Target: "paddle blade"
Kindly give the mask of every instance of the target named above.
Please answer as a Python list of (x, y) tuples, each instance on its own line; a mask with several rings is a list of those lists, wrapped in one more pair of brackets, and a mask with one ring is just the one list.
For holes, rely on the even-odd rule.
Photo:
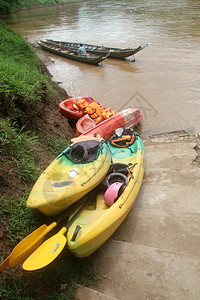
[(67, 230), (64, 226), (57, 234), (47, 240), (37, 249), (27, 258), (23, 264), (23, 269), (29, 271), (37, 270), (42, 268), (44, 267), (53, 261), (60, 253), (63, 249), (66, 243), (66, 237), (63, 235)]
[(42, 243), (45, 236), (48, 232), (54, 228), (57, 224), (55, 221), (48, 226), (44, 224), (30, 234), (24, 239), (15, 247), (10, 255), (9, 264), (12, 268), (17, 266), (26, 260), (26, 258), (30, 256), (40, 245)]
[(0, 271), (1, 271), (8, 267), (9, 265), (9, 263), (10, 255), (1, 263), (0, 267)]

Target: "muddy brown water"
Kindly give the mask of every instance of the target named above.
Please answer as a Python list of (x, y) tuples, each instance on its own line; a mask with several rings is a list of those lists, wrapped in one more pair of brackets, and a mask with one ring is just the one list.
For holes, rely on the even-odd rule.
[(136, 106), (140, 108), (143, 115), (143, 121), (139, 130), (144, 135), (154, 134), (162, 132), (184, 129), (193, 132), (200, 132), (200, 14), (200, 2), (196, 0), (164, 0), (106, 1), (100, 0), (28, 10), (22, 11), (2, 19), (16, 31), (31, 42), (47, 38), (65, 41), (90, 43), (116, 47), (135, 47), (149, 43), (148, 47), (135, 55), (136, 61), (132, 61), (132, 57), (125, 61), (110, 59), (106, 59), (101, 66), (93, 66), (69, 60), (46, 52), (52, 62), (48, 66), (54, 80), (58, 82), (71, 96), (88, 95), (99, 101), (102, 105), (111, 107), (112, 109), (121, 110), (129, 106)]

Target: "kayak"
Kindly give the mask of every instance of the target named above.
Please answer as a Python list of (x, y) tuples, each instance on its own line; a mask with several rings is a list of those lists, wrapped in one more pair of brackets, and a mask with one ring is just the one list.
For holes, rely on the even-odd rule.
[(82, 117), (87, 114), (89, 115), (91, 119), (97, 123), (101, 122), (103, 120), (107, 119), (111, 116), (117, 113), (117, 112), (112, 110), (109, 108), (105, 108), (92, 98), (87, 96), (83, 97), (79, 97), (67, 99), (62, 101), (59, 105), (59, 110), (61, 114), (69, 119), (74, 119), (76, 120)]
[(62, 115), (67, 118), (78, 119), (84, 116), (84, 112), (76, 110), (73, 106), (74, 104), (77, 105), (77, 102), (83, 99), (85, 99), (88, 103), (89, 104), (96, 100), (88, 96), (83, 96), (85, 97), (80, 96), (79, 97), (69, 98), (64, 100), (59, 103), (59, 111), (61, 114)]
[(137, 125), (142, 119), (142, 116), (139, 109), (134, 107), (132, 108), (128, 108), (116, 114), (105, 120), (98, 123), (94, 122), (88, 115), (86, 115), (79, 119), (76, 124), (76, 134), (77, 136), (82, 135), (91, 135), (95, 134), (95, 133), (100, 135), (106, 140), (112, 135), (117, 128), (122, 127), (128, 128), (129, 127), (133, 127)]
[(27, 201), (26, 206), (30, 208), (36, 208), (46, 215), (52, 216), (61, 212), (86, 194), (102, 181), (106, 174), (111, 164), (111, 153), (105, 141), (99, 136), (89, 136), (85, 137), (74, 138), (72, 144), (59, 155), (47, 168), (40, 176), (33, 187)]
[(125, 132), (122, 138), (109, 139), (107, 143), (112, 155), (113, 164), (111, 166), (102, 186), (102, 190), (96, 195), (95, 194), (91, 202), (81, 211), (79, 215), (69, 228), (68, 227), (67, 238), (68, 248), (72, 254), (78, 257), (87, 257), (100, 247), (114, 232), (121, 224), (131, 209), (135, 201), (141, 186), (143, 178), (145, 163), (145, 152), (143, 142), (139, 135), (135, 131), (128, 143), (127, 140), (127, 132)]

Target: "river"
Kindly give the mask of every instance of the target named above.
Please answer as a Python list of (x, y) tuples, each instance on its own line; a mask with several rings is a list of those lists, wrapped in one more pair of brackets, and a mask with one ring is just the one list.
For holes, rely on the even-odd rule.
[(184, 129), (190, 132), (200, 132), (200, 15), (200, 0), (163, 0), (107, 1), (99, 0), (34, 9), (19, 12), (1, 19), (10, 25), (13, 29), (31, 42), (47, 38), (65, 41), (89, 43), (117, 47), (136, 47), (147, 43), (150, 45), (134, 56), (136, 61), (132, 61), (133, 56), (126, 61), (110, 59), (106, 59), (101, 66), (93, 66), (69, 60), (46, 52), (51, 58), (48, 68), (56, 81), (72, 96), (89, 95), (105, 106), (113, 109), (120, 110), (130, 106), (135, 106), (141, 109), (143, 116), (142, 124), (139, 129), (144, 136), (157, 133)]

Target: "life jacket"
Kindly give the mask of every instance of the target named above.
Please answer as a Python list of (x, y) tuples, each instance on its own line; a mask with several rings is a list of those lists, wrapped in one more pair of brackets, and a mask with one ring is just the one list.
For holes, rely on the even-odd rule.
[(80, 111), (80, 110), (79, 106), (75, 103), (73, 103), (72, 106), (74, 110), (79, 111)]
[(88, 104), (87, 100), (83, 98), (84, 99), (79, 100), (76, 104), (75, 101), (72, 105), (73, 109), (78, 112), (84, 112), (85, 108), (89, 105)]
[(105, 118), (105, 120), (109, 118), (113, 115), (117, 113), (118, 112), (110, 109), (111, 108), (107, 108), (102, 110), (102, 116), (104, 120)]
[(90, 117), (92, 119), (97, 122), (100, 122), (102, 119), (102, 110), (100, 105), (94, 101), (91, 103), (84, 109), (85, 113), (87, 113)]
[(77, 102), (77, 106), (81, 109), (85, 109), (89, 104), (88, 105), (88, 101), (83, 98), (84, 99), (82, 99)]
[(125, 129), (120, 136), (116, 134), (113, 135), (109, 140), (109, 142), (113, 145), (117, 147), (122, 147), (120, 148), (128, 147), (128, 146), (133, 144), (135, 140), (135, 132), (134, 130), (130, 128), (131, 129)]

